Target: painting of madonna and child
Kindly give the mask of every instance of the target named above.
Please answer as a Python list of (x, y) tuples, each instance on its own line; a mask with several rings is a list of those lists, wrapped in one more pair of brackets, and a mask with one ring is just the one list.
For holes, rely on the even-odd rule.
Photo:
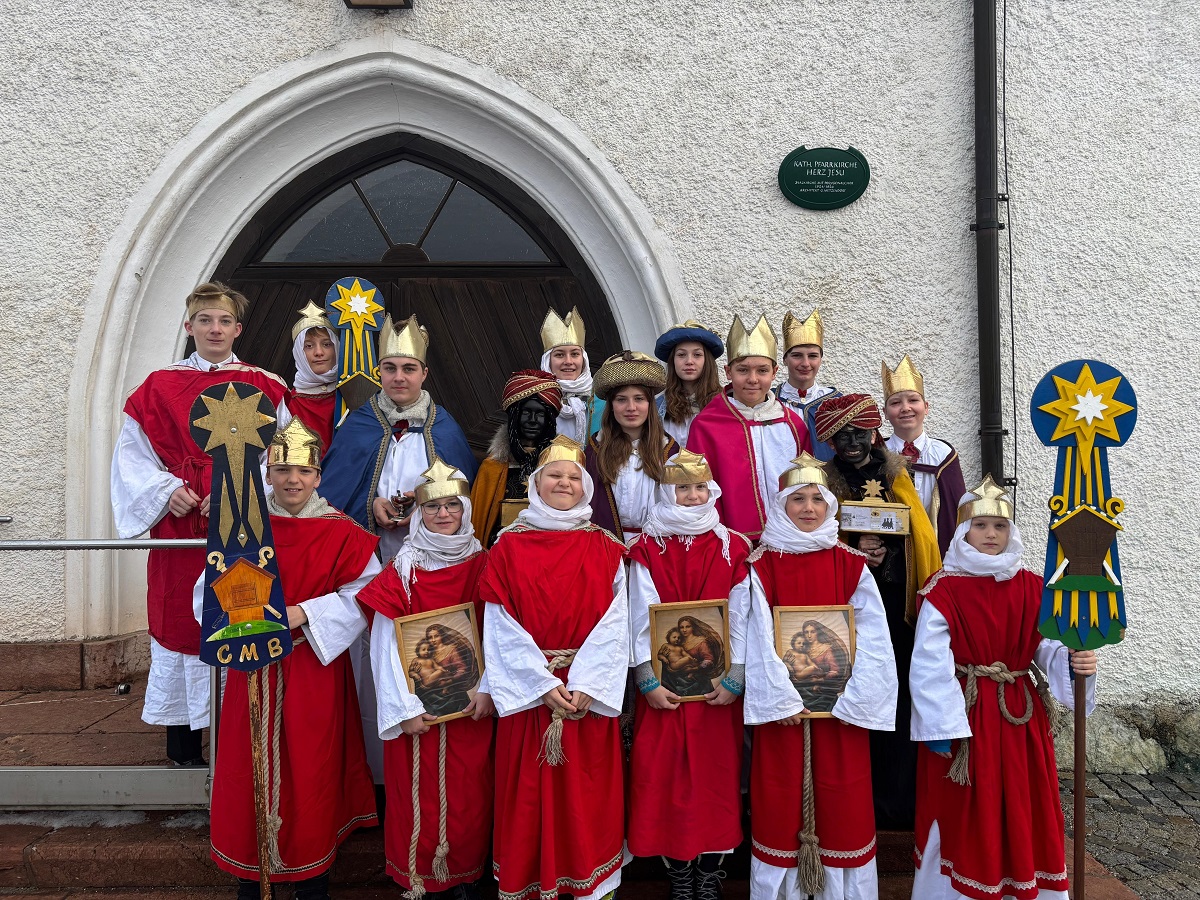
[(728, 671), (730, 656), (727, 600), (710, 600), (697, 602), (657, 604), (651, 606), (651, 641), (655, 652), (652, 660), (655, 674), (662, 685), (684, 701), (697, 701), (713, 691)]
[(773, 611), (776, 651), (787, 668), (790, 680), (813, 718), (830, 718), (835, 703), (844, 690), (851, 674), (855, 650), (855, 633), (852, 606), (846, 605), (817, 607), (775, 607)]
[(462, 717), (466, 708), (475, 696), (483, 670), (479, 636), (473, 603), (467, 603), (394, 619), (402, 663), (409, 689), (423, 704), (427, 713), (438, 717), (437, 723)]

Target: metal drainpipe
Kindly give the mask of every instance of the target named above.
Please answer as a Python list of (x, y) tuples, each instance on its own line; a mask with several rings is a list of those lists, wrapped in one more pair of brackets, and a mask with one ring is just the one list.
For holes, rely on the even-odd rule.
[(976, 233), (977, 253), (977, 299), (980, 411), (980, 438), (982, 474), (990, 473), (999, 484), (1004, 481), (1004, 437), (1008, 432), (1003, 426), (1001, 370), (1001, 341), (999, 295), (999, 230), (1004, 227), (998, 219), (997, 66), (996, 0), (974, 0), (975, 128), (975, 154), (976, 222), (970, 227)]

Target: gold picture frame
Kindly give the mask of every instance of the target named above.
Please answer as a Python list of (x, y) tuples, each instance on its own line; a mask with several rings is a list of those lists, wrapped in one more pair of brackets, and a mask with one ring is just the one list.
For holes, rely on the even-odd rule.
[(713, 691), (729, 670), (731, 658), (728, 599), (655, 604), (650, 606), (651, 646), (654, 673), (660, 684), (678, 696), (682, 702), (704, 701), (704, 695)]
[(475, 697), (484, 669), (484, 662), (474, 603), (465, 603), (453, 606), (394, 619), (398, 648), (408, 689), (424, 703), (426, 712), (436, 716), (434, 723), (450, 721), (469, 715), (463, 711)]
[[(853, 670), (856, 638), (853, 607), (849, 605), (824, 606), (779, 606), (772, 608), (776, 652), (787, 668), (792, 685), (804, 702), (806, 711), (803, 715), (809, 718), (831, 718), (833, 706), (844, 690)], [(805, 634), (811, 626), (815, 633)]]

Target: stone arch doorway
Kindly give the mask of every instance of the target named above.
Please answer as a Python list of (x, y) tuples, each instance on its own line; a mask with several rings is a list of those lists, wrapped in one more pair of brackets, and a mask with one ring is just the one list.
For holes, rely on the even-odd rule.
[(429, 392), (456, 416), (476, 452), (484, 451), (499, 421), (499, 394), (509, 372), (536, 365), (542, 351), (537, 332), (548, 307), (562, 314), (578, 306), (587, 325), (588, 350), (594, 365), (621, 346), (621, 337), (603, 290), (569, 236), (526, 192), (496, 170), (428, 138), (404, 132), (381, 136), (341, 151), (296, 177), (265, 203), (233, 241), (213, 275), (249, 296), (252, 308), (234, 350), (239, 357), (290, 379), (294, 374), (290, 333), (298, 309), (311, 299), (321, 304), (330, 283), (347, 276), (365, 277), (381, 290), (387, 310), (397, 322), (413, 314), (431, 331)]

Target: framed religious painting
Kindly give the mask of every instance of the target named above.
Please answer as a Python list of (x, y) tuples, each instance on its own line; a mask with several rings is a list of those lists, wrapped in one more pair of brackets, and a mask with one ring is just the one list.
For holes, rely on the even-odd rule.
[(483, 658), (474, 605), (470, 602), (428, 612), (420, 613), (394, 619), (399, 652), (408, 688), (424, 705), (426, 712), (437, 717), (435, 723), (448, 721), (465, 716), (465, 710), (475, 697), (483, 671)]
[(679, 603), (660, 603), (649, 606), (650, 616), (652, 662), (655, 675), (661, 684), (685, 702), (702, 700), (717, 687), (730, 668), (731, 651), (727, 599)]
[(852, 673), (855, 651), (854, 607), (847, 605), (828, 606), (774, 607), (775, 650), (787, 668), (790, 681), (804, 703), (807, 716), (813, 718), (829, 718)]

